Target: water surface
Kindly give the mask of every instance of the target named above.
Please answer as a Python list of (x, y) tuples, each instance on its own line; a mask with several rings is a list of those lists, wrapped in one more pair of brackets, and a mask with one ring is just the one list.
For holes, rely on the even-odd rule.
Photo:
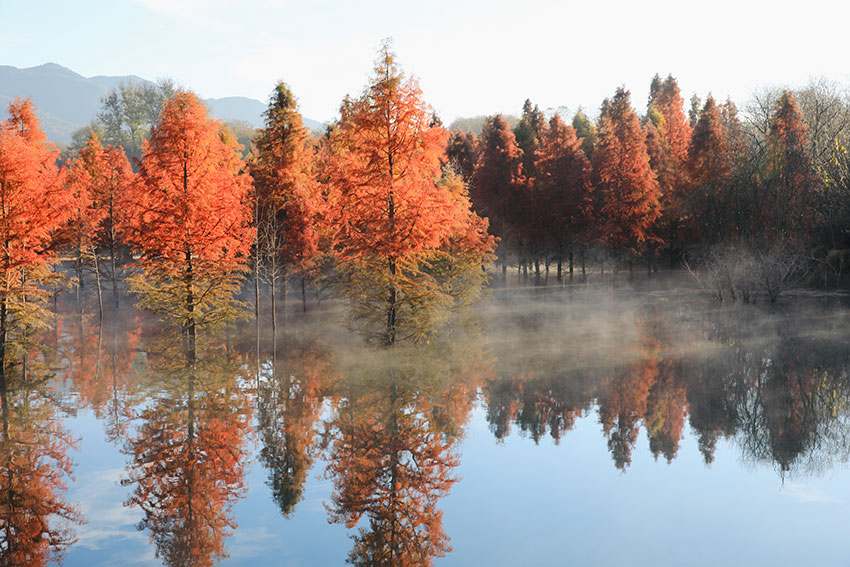
[(415, 348), (374, 349), (344, 330), (341, 306), (329, 302), (287, 317), (274, 355), (265, 320), (259, 347), (254, 322), (200, 339), (197, 360), (188, 365), (181, 340), (131, 308), (108, 314), (103, 325), (69, 301), (60, 302), (56, 329), (39, 339), (51, 352), (30, 359), (26, 378), (11, 383), (6, 417), (17, 443), (6, 443), (5, 475), (31, 494), (68, 507), (67, 522), (53, 513), (44, 520), (68, 541), (63, 565), (337, 565), (342, 563), (416, 565), (657, 565), (848, 564), (850, 401), (849, 314), (841, 298), (796, 297), (777, 306), (717, 304), (693, 291), (578, 288), (495, 292), (471, 312), (454, 318), (440, 335)]

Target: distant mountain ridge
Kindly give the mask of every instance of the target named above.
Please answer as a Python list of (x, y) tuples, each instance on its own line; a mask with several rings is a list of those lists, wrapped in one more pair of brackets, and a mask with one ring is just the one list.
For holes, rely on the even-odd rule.
[[(136, 75), (116, 76), (95, 76), (87, 78), (67, 68), (55, 63), (47, 63), (39, 66), (21, 69), (11, 66), (0, 66), (0, 116), (5, 117), (7, 104), (16, 97), (31, 97), (36, 106), (44, 130), (51, 142), (61, 145), (70, 142), (72, 133), (77, 129), (91, 122), (100, 110), (101, 98), (122, 82), (153, 83)], [(218, 119), (244, 121), (255, 127), (261, 127), (266, 104), (256, 99), (237, 96), (205, 100), (212, 114)], [(304, 125), (311, 129), (324, 129), (324, 123), (304, 118)]]

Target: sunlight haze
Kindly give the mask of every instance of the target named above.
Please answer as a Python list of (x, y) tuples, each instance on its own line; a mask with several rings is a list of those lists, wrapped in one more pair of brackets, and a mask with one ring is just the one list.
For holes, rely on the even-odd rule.
[(674, 74), (687, 101), (693, 93), (744, 103), (752, 91), (767, 85), (799, 86), (815, 75), (845, 82), (850, 75), (844, 45), (844, 19), (832, 2), (720, 2), (692, 4), (658, 0), (650, 2), (447, 1), (401, 3), (377, 0), (359, 2), (246, 0), (241, 2), (188, 0), (140, 0), (120, 2), (97, 0), (73, 5), (52, 1), (38, 3), (0, 2), (0, 64), (26, 68), (53, 61), (85, 76), (134, 74), (151, 80), (167, 76), (205, 97), (246, 96), (265, 102), (276, 80), (284, 79), (298, 98), (303, 115), (322, 121), (332, 120), (344, 95), (359, 93), (368, 78), (380, 40), (391, 36), (404, 69), (419, 78), (426, 99), (448, 124), (456, 117), (498, 113), (518, 114), (526, 97), (544, 109), (565, 105), (572, 111), (581, 106), (593, 112), (621, 84), (632, 91), (634, 105), (642, 112), (651, 76)]

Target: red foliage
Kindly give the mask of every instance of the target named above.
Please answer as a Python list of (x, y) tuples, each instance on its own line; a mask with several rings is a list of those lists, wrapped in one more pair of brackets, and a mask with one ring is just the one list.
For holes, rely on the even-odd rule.
[(209, 118), (205, 106), (194, 94), (180, 91), (165, 103), (158, 125), (152, 129), (150, 142), (145, 144), (137, 183), (133, 184), (128, 192), (125, 205), (126, 217), (122, 219), (123, 234), (127, 242), (142, 253), (142, 266), (154, 264), (176, 277), (184, 277), (191, 268), (199, 272), (233, 272), (241, 267), (247, 255), (252, 239), (250, 228), (250, 211), (246, 204), (250, 185), (250, 178), (242, 173), (243, 165), (238, 153), (236, 141), (224, 133), (220, 123)]
[(593, 164), (597, 190), (601, 200), (601, 209), (604, 225), (602, 232), (604, 240), (613, 250), (627, 252), (639, 252), (648, 241), (654, 238), (650, 232), (651, 227), (660, 214), (659, 201), (660, 193), (656, 178), (650, 167), (644, 134), (636, 114), (631, 107), (629, 93), (620, 87), (613, 98), (604, 102), (599, 123), (599, 140), (593, 156)]

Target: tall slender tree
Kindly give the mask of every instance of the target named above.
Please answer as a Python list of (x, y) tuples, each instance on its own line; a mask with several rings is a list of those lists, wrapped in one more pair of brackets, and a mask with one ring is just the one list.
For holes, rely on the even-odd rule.
[(671, 260), (681, 252), (683, 236), (680, 232), (687, 211), (686, 192), (689, 187), (686, 167), (692, 130), (683, 109), (684, 102), (681, 96), (677, 82), (671, 75), (662, 81), (657, 74), (651, 82), (646, 125), (647, 135), (647, 145), (650, 152), (650, 164), (658, 179), (660, 195), (661, 214), (655, 228), (656, 237), (667, 242), (668, 250), (671, 254)]
[(166, 102), (158, 125), (153, 129), (150, 143), (146, 144), (138, 179), (125, 196), (122, 232), (125, 239), (141, 256), (138, 262), (143, 272), (130, 283), (143, 296), (140, 304), (181, 325), (185, 333), (189, 354), (194, 351), (196, 326), (217, 324), (233, 315), (236, 305), (233, 296), (238, 286), (252, 239), (249, 203), (250, 177), (243, 173), (244, 166), (234, 139), (217, 122), (210, 119), (203, 105), (193, 93), (180, 91)]
[(516, 234), (514, 229), (517, 219), (517, 195), (522, 194), (526, 183), (522, 166), (522, 153), (506, 120), (500, 114), (487, 118), (479, 140), (479, 159), (472, 185), (472, 201), (476, 211), (489, 219), (491, 233), (501, 240), (497, 251), (499, 262), (502, 267), (502, 278), (505, 282), (510, 247), (515, 246)]
[(603, 103), (599, 126), (599, 142), (594, 152), (593, 161), (595, 184), (600, 196), (602, 217), (605, 225), (603, 233), (605, 241), (612, 250), (623, 253), (640, 253), (653, 238), (651, 227), (660, 214), (658, 182), (650, 167), (644, 134), (637, 116), (631, 106), (629, 92), (620, 87), (612, 98)]
[(254, 152), (249, 165), (255, 188), (256, 268), (265, 272), (271, 288), (273, 329), (276, 328), (275, 306), (276, 302), (275, 287), (279, 277), (284, 287), (287, 276), (294, 271), (301, 277), (303, 301), (304, 281), (317, 262), (320, 218), (323, 201), (319, 186), (311, 170), (313, 153), (309, 131), (303, 125), (295, 98), (286, 84), (279, 81), (271, 95), (269, 105), (265, 113), (265, 127), (259, 131), (254, 143)]
[(591, 166), (581, 147), (581, 142), (572, 126), (567, 126), (556, 114), (550, 121), (537, 154), (536, 169), (538, 173), (536, 188), (539, 209), (546, 220), (544, 230), (549, 241), (546, 247), (557, 256), (559, 281), (562, 273), (562, 260), (566, 254), (569, 259), (569, 273), (572, 278), (574, 251), (588, 245), (593, 217), (592, 187), (590, 183)]
[(775, 105), (770, 124), (769, 141), (765, 175), (767, 193), (765, 202), (761, 203), (769, 223), (764, 228), (765, 236), (779, 240), (802, 236), (811, 224), (812, 202), (817, 181), (814, 175), (811, 158), (808, 151), (806, 136), (807, 128), (794, 94), (785, 90)]
[[(423, 102), (417, 82), (404, 76), (386, 42), (380, 50), (373, 78), (360, 98), (343, 102), (339, 125), (330, 137), (334, 154), (328, 173), (330, 204), (333, 208), (336, 259), (343, 278), (342, 290), (357, 306), (356, 319), (366, 322), (381, 318), (380, 330), (370, 326), (372, 334), (387, 345), (405, 337), (416, 338), (428, 327), (437, 307), (451, 301), (450, 293), (430, 270), (452, 238), (468, 226), (471, 213), (454, 198), (450, 190), (438, 184), (448, 132), (431, 122), (431, 109)], [(484, 262), (493, 242), (480, 232), (476, 243), (467, 238), (465, 243), (476, 247), (480, 264)]]
[(712, 96), (709, 96), (699, 115), (699, 119), (696, 124), (689, 152), (688, 165), (692, 186), (688, 199), (691, 211), (691, 216), (703, 243), (716, 243), (723, 239), (727, 230), (727, 215), (725, 209), (728, 201), (725, 189), (729, 186), (727, 182), (732, 172), (732, 165), (728, 159), (727, 139), (721, 120), (721, 114)]

